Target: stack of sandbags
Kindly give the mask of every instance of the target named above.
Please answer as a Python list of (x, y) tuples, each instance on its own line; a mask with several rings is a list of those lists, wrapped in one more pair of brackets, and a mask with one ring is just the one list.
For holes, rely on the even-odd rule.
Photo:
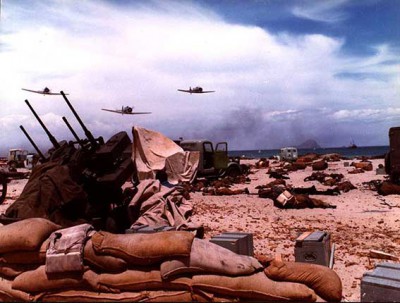
[[(101, 231), (88, 235), (83, 248), (83, 270), (55, 273), (50, 273), (46, 268), (42, 244), (53, 230), (61, 234), (58, 226), (44, 219), (30, 219), (6, 226), (0, 227), (0, 239), (4, 241), (6, 232), (20, 228), (19, 234), (2, 247), (13, 247), (14, 251), (36, 252), (40, 261), (33, 268), (16, 275), (14, 279), (3, 280), (0, 284), (0, 299), (8, 301), (16, 300), (21, 301), (35, 300), (42, 301), (152, 301), (211, 301), (226, 300), (291, 301), (314, 302), (317, 298), (312, 286), (303, 281), (289, 280), (280, 281), (268, 275), (263, 266), (255, 258), (237, 254), (206, 240), (194, 238), (194, 234), (183, 231), (169, 231), (150, 234), (114, 234)], [(33, 235), (33, 226), (38, 225), (38, 220), (42, 220), (42, 225), (51, 227), (44, 233)]]
[(20, 301), (29, 300), (29, 294), (22, 291), (12, 289), (12, 280), (24, 272), (37, 268), (45, 263), (46, 251), (49, 243), (47, 240), (50, 234), (61, 227), (46, 219), (40, 218), (31, 218), (0, 227), (0, 300), (9, 301)]
[[(171, 300), (176, 301), (191, 301), (195, 300), (210, 301), (223, 298), (231, 301), (236, 299), (259, 300), (290, 300), (312, 302), (316, 300), (315, 292), (303, 284), (287, 282), (275, 282), (268, 278), (263, 271), (263, 266), (254, 258), (236, 254), (224, 248), (205, 240), (195, 239), (192, 233), (177, 231), (170, 231), (151, 234), (133, 234), (117, 235), (104, 232), (98, 232), (93, 235), (91, 241), (94, 254), (98, 256), (119, 258), (127, 262), (127, 269), (121, 272), (101, 272), (88, 268), (83, 275), (83, 280), (78, 283), (86, 288), (88, 284), (92, 288), (92, 292), (75, 290), (74, 294), (80, 298), (89, 300), (94, 298), (115, 300), (119, 300), (123, 293), (131, 300), (138, 298), (142, 300), (163, 301)], [(67, 295), (64, 292), (54, 292), (50, 294), (40, 295), (41, 300), (55, 300)]]

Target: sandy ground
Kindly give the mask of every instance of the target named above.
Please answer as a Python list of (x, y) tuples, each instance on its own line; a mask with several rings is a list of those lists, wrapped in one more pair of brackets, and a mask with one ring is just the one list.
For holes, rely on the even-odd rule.
[[(362, 182), (385, 179), (385, 175), (377, 175), (375, 171), (379, 164), (383, 164), (383, 159), (372, 160), (374, 169), (360, 174), (348, 174), (354, 167), (345, 167), (343, 161), (330, 163), (325, 173), (342, 173), (357, 189), (342, 194), (338, 196), (311, 196), (336, 205), (337, 209), (290, 209), (284, 210), (274, 207), (272, 200), (258, 197), (256, 186), (264, 185), (273, 180), (269, 178), (266, 168), (258, 169), (253, 169), (249, 176), (251, 182), (244, 184), (237, 184), (234, 188), (249, 188), (250, 195), (245, 194), (233, 196), (203, 196), (201, 192), (191, 193), (191, 200), (194, 205), (194, 211), (191, 220), (205, 227), (205, 239), (226, 231), (240, 231), (254, 233), (254, 250), (256, 254), (272, 255), (281, 254), (284, 260), (294, 261), (294, 250), (295, 240), (299, 233), (306, 231), (322, 230), (330, 233), (335, 246), (334, 261), (334, 269), (342, 279), (343, 287), (344, 301), (360, 301), (360, 284), (363, 273), (373, 269), (376, 263), (385, 262), (384, 260), (369, 257), (369, 249), (380, 250), (400, 257), (400, 195), (381, 196), (363, 186)], [(285, 182), (296, 187), (307, 187), (314, 185), (321, 190), (329, 188), (316, 181), (303, 182), (304, 178), (310, 176), (312, 172), (311, 166), (305, 169), (289, 173), (290, 179)], [(12, 180), (8, 185), (7, 198), (0, 207), (0, 213), (4, 213), (10, 204), (18, 198), (28, 179), (21, 180)], [(254, 164), (257, 160), (242, 160), (242, 163)]]
[[(194, 214), (191, 221), (203, 224), (206, 230), (205, 238), (209, 238), (222, 232), (229, 231), (253, 232), (254, 238), (254, 249), (256, 254), (272, 255), (281, 254), (284, 260), (294, 261), (294, 250), (295, 240), (300, 232), (320, 230), (329, 232), (335, 247), (333, 268), (341, 278), (343, 285), (343, 301), (360, 301), (360, 284), (363, 273), (373, 269), (375, 264), (387, 261), (369, 257), (369, 250), (374, 249), (393, 254), (400, 257), (400, 195), (380, 196), (375, 192), (364, 188), (362, 182), (385, 179), (385, 175), (377, 175), (375, 169), (379, 164), (383, 164), (383, 159), (372, 160), (374, 170), (358, 174), (348, 174), (354, 167), (345, 167), (343, 161), (330, 163), (325, 173), (342, 173), (357, 189), (335, 196), (315, 195), (311, 196), (336, 205), (337, 209), (281, 209), (274, 207), (272, 200), (258, 197), (256, 186), (266, 184), (275, 179), (270, 179), (266, 169), (253, 169), (254, 174), (249, 175), (251, 183), (235, 185), (236, 189), (247, 187), (252, 195), (222, 196), (204, 196), (200, 193), (194, 193), (191, 198), (194, 203)], [(314, 184), (320, 191), (329, 188), (316, 181), (303, 182), (304, 178), (311, 175), (312, 171), (311, 166), (303, 170), (289, 173), (290, 179), (285, 182), (296, 187), (308, 187)], [(241, 163), (256, 163), (255, 159)]]

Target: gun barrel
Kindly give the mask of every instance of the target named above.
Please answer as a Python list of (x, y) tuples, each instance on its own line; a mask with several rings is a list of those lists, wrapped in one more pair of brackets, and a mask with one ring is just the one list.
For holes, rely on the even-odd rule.
[(49, 139), (55, 148), (59, 148), (60, 146), (59, 144), (53, 135), (52, 135), (44, 124), (39, 117), (32, 107), (28, 101), (29, 100), (25, 100), (25, 102), (28, 106), (42, 127), (45, 131)]
[(73, 135), (76, 140), (82, 148), (84, 147), (82, 142), (81, 140), (76, 133), (66, 118), (66, 117), (63, 116), (62, 118), (65, 123)]
[(85, 135), (86, 136), (93, 147), (97, 147), (97, 143), (91, 132), (89, 131), (83, 123), (79, 116), (67, 98), (64, 92), (62, 91), (60, 91), (61, 94), (72, 112), (78, 121), (84, 131)]
[(30, 136), (26, 131), (22, 125), (20, 125), (20, 128), (28, 139), (39, 155), (42, 160), (45, 161), (46, 161), (46, 159), (42, 152), (40, 150)]

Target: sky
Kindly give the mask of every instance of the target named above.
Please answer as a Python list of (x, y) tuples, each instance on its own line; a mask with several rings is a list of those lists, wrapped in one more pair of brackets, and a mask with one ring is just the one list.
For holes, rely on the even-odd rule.
[[(0, 26), (0, 154), (18, 146), (34, 150), (18, 126), (23, 126), (43, 152), (50, 147), (47, 136), (25, 103), (26, 98), (57, 140), (73, 140), (72, 136), (61, 117), (66, 117), (80, 137), (84, 137), (83, 131), (61, 96), (45, 96), (24, 91), (20, 88), (40, 90), (47, 86), (53, 92), (64, 91), (82, 120), (95, 137), (101, 136), (106, 140), (117, 132), (126, 131), (131, 137), (133, 125), (160, 132), (173, 139), (208, 139), (214, 142), (227, 141), (231, 150), (272, 149), (300, 144), (311, 138), (323, 147), (346, 147), (353, 139), (358, 146), (388, 145), (388, 129), (400, 125), (400, 1), (396, 0), (218, 0), (155, 1), (89, 0), (2, 0)], [(129, 105), (137, 111), (151, 111), (150, 115), (122, 115), (106, 112), (101, 108), (116, 109)], [(208, 94), (187, 94), (176, 90), (197, 86), (216, 92)]]

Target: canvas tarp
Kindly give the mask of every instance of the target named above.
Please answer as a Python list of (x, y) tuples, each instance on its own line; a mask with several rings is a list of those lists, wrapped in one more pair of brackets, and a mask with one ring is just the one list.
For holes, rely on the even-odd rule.
[(200, 226), (194, 224), (189, 221), (192, 209), (192, 203), (184, 198), (180, 193), (177, 187), (169, 188), (161, 185), (159, 180), (143, 180), (137, 187), (137, 192), (133, 197), (128, 206), (128, 212), (131, 222), (134, 222), (131, 227), (132, 228), (145, 225), (154, 226), (172, 226), (179, 230), (197, 230)]
[(160, 133), (136, 126), (132, 128), (133, 137), (134, 139), (132, 155), (132, 159), (136, 166), (137, 171), (137, 175), (139, 182), (146, 179), (155, 179), (157, 172), (164, 171), (167, 175), (168, 182), (172, 184), (176, 184), (180, 181), (192, 181), (196, 174), (199, 161), (199, 152), (191, 152), (185, 151), (173, 141)]

